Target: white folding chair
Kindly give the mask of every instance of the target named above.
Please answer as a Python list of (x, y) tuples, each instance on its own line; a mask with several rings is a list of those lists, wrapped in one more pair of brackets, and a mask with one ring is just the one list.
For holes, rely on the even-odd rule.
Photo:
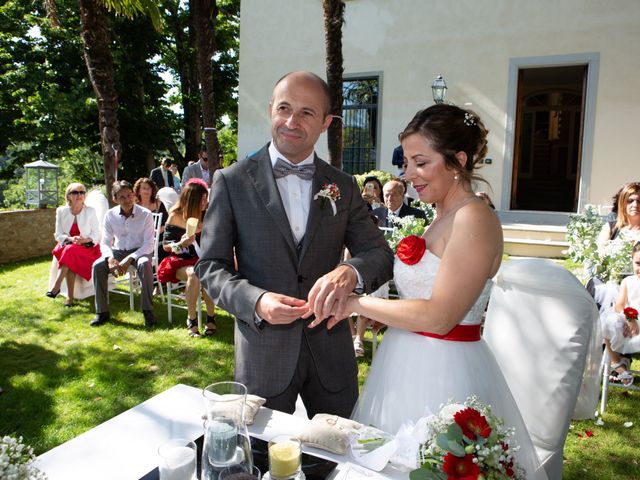
[(579, 404), (581, 417), (586, 413), (593, 417), (597, 407), (599, 388), (598, 368), (601, 356), (601, 339), (597, 308), (593, 299), (574, 275), (561, 266), (549, 260), (537, 259), (510, 259), (503, 264), (497, 276), (487, 311), (483, 336), (491, 348), (520, 410), (541, 462), (551, 480), (562, 478), (563, 450), (571, 419)]
[[(184, 289), (186, 286), (186, 282), (180, 282), (178, 283), (166, 282), (167, 294), (166, 299), (167, 297), (168, 320), (169, 324), (172, 324), (172, 315), (173, 307), (184, 309), (187, 309)], [(198, 298), (196, 307), (198, 323), (198, 328), (202, 330), (202, 296), (201, 292), (198, 292)], [(180, 303), (178, 304), (174, 303), (175, 299), (185, 303), (184, 304)]]
[(162, 302), (165, 303), (164, 289), (162, 285), (157, 278), (157, 272), (159, 263), (158, 252), (160, 247), (161, 239), (162, 213), (152, 213), (154, 222), (154, 245), (152, 261), (153, 263), (154, 286), (159, 288), (160, 293)]

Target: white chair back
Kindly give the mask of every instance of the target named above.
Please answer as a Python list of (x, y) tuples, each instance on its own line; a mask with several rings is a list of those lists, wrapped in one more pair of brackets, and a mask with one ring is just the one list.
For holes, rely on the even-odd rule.
[(562, 267), (549, 260), (537, 259), (512, 259), (505, 262), (498, 273), (488, 308), (483, 336), (493, 351), (519, 408), (541, 461), (549, 478), (562, 479), (563, 447), (574, 410), (579, 403), (581, 414), (588, 412), (590, 417), (594, 415), (598, 399), (598, 369), (601, 353), (597, 307), (589, 294), (575, 276)]
[(175, 203), (176, 203), (179, 197), (177, 193), (173, 188), (167, 187), (163, 187), (158, 190), (157, 196), (164, 205), (168, 212), (171, 208)]
[(109, 203), (105, 195), (100, 190), (96, 189), (90, 191), (87, 195), (85, 201), (85, 205), (92, 207), (96, 212), (96, 213), (100, 227), (100, 231), (102, 231), (103, 223), (106, 213), (109, 209)]

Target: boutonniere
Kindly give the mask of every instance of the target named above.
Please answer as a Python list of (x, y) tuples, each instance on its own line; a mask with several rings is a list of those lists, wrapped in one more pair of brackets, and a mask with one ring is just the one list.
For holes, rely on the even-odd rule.
[(326, 183), (323, 187), (313, 198), (315, 200), (319, 198), (322, 200), (322, 206), (323, 208), (327, 200), (330, 202), (333, 212), (334, 216), (337, 214), (336, 201), (340, 199), (341, 195), (337, 184), (333, 183)]
[(408, 265), (413, 265), (419, 262), (423, 256), (426, 250), (426, 243), (425, 239), (416, 235), (411, 235), (404, 238), (399, 242), (396, 253), (397, 257), (404, 263)]

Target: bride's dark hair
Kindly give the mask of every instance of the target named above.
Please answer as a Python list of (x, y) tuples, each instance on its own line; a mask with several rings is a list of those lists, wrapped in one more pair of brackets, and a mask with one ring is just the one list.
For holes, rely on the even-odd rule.
[[(485, 157), (487, 152), (487, 130), (477, 114), (470, 110), (463, 109), (457, 106), (448, 104), (438, 104), (419, 111), (399, 135), (400, 141), (413, 134), (420, 134), (430, 142), (433, 149), (444, 156), (447, 168), (456, 170), (463, 180), (470, 182), (474, 180), (486, 182), (483, 178), (473, 172)], [(463, 168), (455, 157), (457, 152), (465, 152), (468, 160)]]

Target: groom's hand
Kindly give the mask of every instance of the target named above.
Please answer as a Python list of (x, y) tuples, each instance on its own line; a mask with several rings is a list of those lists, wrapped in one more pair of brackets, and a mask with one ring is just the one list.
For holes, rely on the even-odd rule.
[(313, 312), (316, 318), (309, 326), (314, 327), (320, 323), (323, 319), (329, 319), (328, 328), (332, 327), (337, 322), (347, 317), (351, 313), (347, 311), (347, 299), (357, 285), (357, 275), (353, 267), (343, 264), (319, 278), (311, 289), (308, 296), (308, 303), (310, 311), (305, 317), (308, 317)]
[(309, 310), (307, 305), (304, 300), (280, 294), (270, 292), (266, 292), (261, 296), (256, 305), (256, 312), (262, 319), (271, 324), (289, 324), (299, 318)]

